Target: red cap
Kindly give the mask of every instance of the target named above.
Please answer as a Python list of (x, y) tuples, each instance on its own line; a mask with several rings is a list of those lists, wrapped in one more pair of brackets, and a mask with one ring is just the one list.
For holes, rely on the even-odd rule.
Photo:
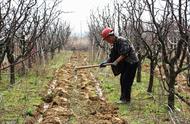
[(109, 36), (109, 35), (113, 34), (113, 29), (108, 27), (107, 27), (103, 29), (101, 33), (101, 35), (103, 39), (103, 40)]

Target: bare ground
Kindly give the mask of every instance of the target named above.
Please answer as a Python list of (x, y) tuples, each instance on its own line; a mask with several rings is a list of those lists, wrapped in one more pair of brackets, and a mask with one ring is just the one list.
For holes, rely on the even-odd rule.
[(102, 90), (99, 85), (99, 81), (95, 78), (94, 74), (87, 69), (82, 70), (74, 71), (75, 66), (84, 64), (83, 65), (87, 64), (87, 57), (81, 53), (75, 52), (70, 59), (70, 62), (66, 64), (56, 71), (55, 74), (54, 79), (50, 82), (49, 87), (44, 95), (43, 99), (45, 102), (41, 105), (39, 107), (36, 111), (33, 117), (29, 117), (25, 120), (27, 124), (37, 123), (44, 124), (127, 124), (127, 121), (118, 115), (118, 108), (112, 104), (108, 103), (104, 98), (104, 96), (101, 91)]

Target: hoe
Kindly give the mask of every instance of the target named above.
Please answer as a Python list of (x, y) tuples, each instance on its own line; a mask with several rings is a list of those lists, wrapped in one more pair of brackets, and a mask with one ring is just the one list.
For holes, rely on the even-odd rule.
[[(89, 68), (100, 67), (99, 63), (98, 65), (91, 65), (83, 66), (75, 67), (74, 71), (75, 70), (76, 72), (77, 70)], [(108, 66), (112, 65), (112, 63), (111, 63), (107, 63), (103, 65)]]

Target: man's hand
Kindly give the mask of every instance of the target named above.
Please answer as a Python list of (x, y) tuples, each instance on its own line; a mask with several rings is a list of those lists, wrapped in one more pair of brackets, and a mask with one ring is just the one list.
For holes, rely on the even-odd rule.
[(106, 65), (104, 65), (108, 62), (106, 61), (105, 61), (100, 64), (100, 68), (106, 67)]
[(117, 66), (118, 64), (117, 60), (116, 62), (115, 60), (112, 64), (113, 66)]

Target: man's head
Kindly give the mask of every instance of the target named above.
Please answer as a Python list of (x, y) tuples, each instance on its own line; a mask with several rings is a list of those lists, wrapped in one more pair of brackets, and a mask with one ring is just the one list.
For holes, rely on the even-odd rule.
[(101, 33), (101, 35), (103, 39), (104, 40), (111, 44), (113, 44), (115, 40), (115, 36), (112, 28), (107, 27), (103, 29)]

